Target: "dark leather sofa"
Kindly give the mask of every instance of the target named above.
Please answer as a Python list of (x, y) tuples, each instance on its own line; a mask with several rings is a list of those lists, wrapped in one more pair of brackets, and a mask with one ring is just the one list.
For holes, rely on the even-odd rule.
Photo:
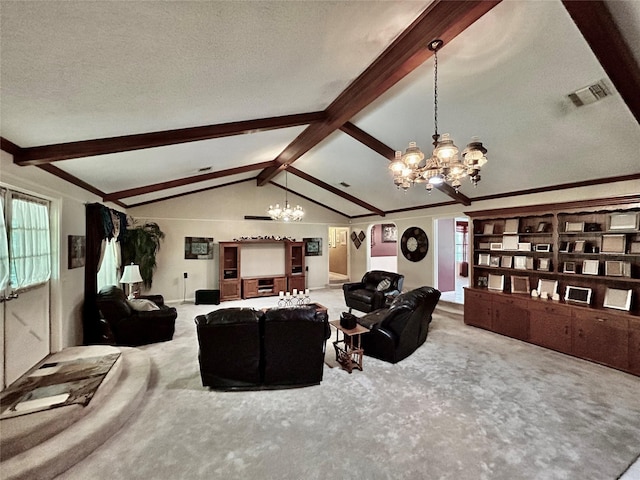
[(323, 375), (325, 344), (330, 332), (326, 311), (317, 311), (314, 306), (303, 307), (275, 308), (262, 311), (246, 308), (223, 308), (195, 318), (199, 347), (199, 359), (202, 385), (218, 390), (253, 390), (298, 387), (320, 384)]
[(141, 299), (150, 300), (158, 306), (159, 310), (141, 311), (132, 309), (123, 290), (116, 286), (108, 286), (101, 289), (97, 295), (96, 301), (101, 317), (101, 322), (103, 329), (103, 337), (105, 342), (126, 346), (136, 346), (172, 340), (174, 334), (177, 312), (175, 308), (166, 306), (162, 295), (151, 295), (137, 297)]
[[(349, 313), (353, 309), (366, 313), (385, 307), (394, 298), (402, 291), (404, 276), (397, 273), (376, 270), (365, 273), (360, 282), (344, 283), (343, 288), (345, 302), (349, 309)], [(389, 281), (389, 285), (385, 288), (381, 288), (381, 282), (385, 279)]]
[(370, 329), (368, 333), (362, 335), (361, 342), (365, 354), (392, 363), (396, 363), (412, 354), (415, 350), (425, 342), (428, 334), (429, 325), (432, 319), (432, 314), (439, 300), (441, 293), (434, 288), (425, 286), (402, 294), (395, 298), (389, 308), (380, 309), (357, 319), (358, 323)]

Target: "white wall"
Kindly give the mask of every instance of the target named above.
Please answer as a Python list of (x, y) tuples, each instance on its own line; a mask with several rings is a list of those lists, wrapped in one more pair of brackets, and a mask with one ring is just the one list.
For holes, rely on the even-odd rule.
[[(363, 230), (366, 232), (369, 226), (382, 222), (386, 223), (395, 222), (398, 228), (398, 241), (406, 229), (413, 226), (417, 226), (423, 229), (427, 235), (430, 243), (427, 256), (421, 262), (410, 262), (399, 252), (397, 272), (405, 275), (404, 286), (405, 290), (416, 288), (423, 285), (435, 286), (434, 257), (434, 220), (438, 218), (449, 218), (463, 216), (473, 211), (555, 203), (563, 202), (609, 198), (640, 193), (640, 180), (627, 181), (586, 187), (573, 188), (564, 190), (477, 202), (467, 207), (460, 205), (454, 205), (395, 215), (385, 217), (373, 216), (351, 225), (352, 230), (357, 231)], [(366, 249), (356, 249), (354, 245), (350, 242), (350, 265), (352, 278), (361, 278), (367, 269)]]
[[(305, 210), (305, 217), (301, 223), (287, 223), (268, 221), (254, 221), (244, 220), (244, 215), (264, 216), (269, 203), (273, 203), (283, 195), (281, 189), (270, 185), (257, 188), (254, 180), (244, 183), (132, 208), (127, 212), (139, 221), (152, 221), (157, 223), (166, 235), (157, 259), (158, 267), (154, 275), (151, 292), (163, 294), (167, 302), (183, 300), (184, 272), (188, 272), (186, 300), (192, 300), (197, 289), (218, 289), (219, 241), (231, 241), (239, 237), (272, 236), (291, 237), (299, 241), (313, 237), (322, 238), (323, 256), (306, 257), (308, 275), (307, 284), (311, 289), (324, 287), (328, 282), (328, 224), (346, 224), (346, 218), (331, 211), (290, 194), (291, 204), (300, 204)], [(214, 260), (184, 260), (184, 238), (188, 237), (214, 237)]]

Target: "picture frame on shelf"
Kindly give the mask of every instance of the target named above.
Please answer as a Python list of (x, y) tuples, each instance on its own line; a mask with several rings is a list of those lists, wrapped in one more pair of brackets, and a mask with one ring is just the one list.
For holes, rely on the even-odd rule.
[(548, 222), (539, 222), (536, 232), (539, 233), (545, 233), (550, 225)]
[(578, 232), (583, 232), (584, 230), (584, 222), (571, 222), (567, 221), (566, 223), (565, 221), (565, 232), (573, 233)]
[(518, 250), (519, 236), (515, 235), (504, 235), (502, 238), (502, 250), (506, 250), (513, 251)]
[(550, 252), (551, 250), (551, 244), (536, 244), (535, 247), (535, 251), (538, 252)]
[(541, 271), (550, 271), (550, 269), (551, 263), (549, 258), (540, 258), (538, 262), (538, 270)]
[(630, 262), (618, 261), (605, 261), (605, 276), (624, 277), (630, 277), (631, 271), (631, 266)]
[(490, 248), (490, 243), (488, 242), (479, 242), (478, 247), (479, 250), (489, 250)]
[(620, 310), (629, 311), (630, 310), (632, 295), (632, 290), (618, 289), (607, 287), (603, 303), (603, 307), (607, 308), (611, 308)]
[(608, 230), (611, 231), (637, 231), (639, 227), (639, 216), (637, 212), (627, 212), (623, 213), (613, 213), (609, 214), (608, 219)]
[(518, 255), (513, 257), (513, 267), (514, 269), (525, 270), (527, 269), (527, 258), (529, 257)]
[(500, 264), (501, 268), (512, 268), (512, 257), (510, 256), (503, 256), (502, 255)]
[(585, 251), (585, 243), (587, 243), (583, 240), (576, 240), (573, 246), (573, 252), (576, 253), (584, 253)]
[(478, 257), (478, 265), (483, 266), (490, 266), (490, 254), (486, 253), (480, 253)]
[(526, 257), (526, 267), (524, 267), (528, 270), (534, 270), (534, 258), (532, 257)]
[(577, 273), (576, 268), (576, 262), (570, 261), (566, 261), (563, 265), (563, 273)]
[(538, 289), (537, 287), (538, 294), (542, 295), (543, 292), (547, 292), (548, 296), (552, 296), (558, 293), (558, 284), (557, 280), (539, 279), (538, 284)]
[(631, 243), (630, 241), (629, 253), (632, 254), (640, 254), (640, 242), (636, 241), (632, 241)]
[(485, 235), (492, 235), (494, 232), (494, 224), (492, 223), (488, 223), (483, 226), (483, 232), (481, 232)]
[(503, 291), (504, 289), (504, 275), (500, 275), (490, 274), (488, 276), (488, 289), (492, 290)]
[(529, 242), (519, 242), (517, 246), (518, 246), (518, 251), (531, 251), (532, 247), (532, 244)]
[(561, 242), (559, 246), (559, 252), (562, 253), (569, 253), (571, 250), (571, 242)]
[(498, 256), (490, 256), (490, 266), (495, 267), (500, 267), (500, 257)]
[(479, 276), (477, 280), (477, 287), (482, 288), (486, 288), (488, 285), (488, 277), (486, 276)]
[(567, 286), (565, 292), (565, 296), (564, 298), (566, 302), (583, 304), (588, 305), (591, 303), (592, 289), (590, 288), (575, 286)]
[(583, 261), (582, 268), (582, 274), (587, 275), (598, 275), (599, 273), (599, 261), (597, 260), (590, 260), (588, 259)]
[(612, 234), (610, 235), (603, 235), (602, 238), (601, 253), (617, 254), (621, 254), (625, 253), (626, 238), (624, 234)]
[(511, 293), (518, 294), (530, 294), (530, 288), (529, 277), (525, 276), (511, 276)]
[(493, 242), (491, 243), (490, 244), (490, 250), (499, 251), (503, 249), (503, 246), (501, 242)]
[(519, 221), (518, 217), (513, 219), (508, 219), (505, 221), (504, 234), (518, 234), (519, 225)]

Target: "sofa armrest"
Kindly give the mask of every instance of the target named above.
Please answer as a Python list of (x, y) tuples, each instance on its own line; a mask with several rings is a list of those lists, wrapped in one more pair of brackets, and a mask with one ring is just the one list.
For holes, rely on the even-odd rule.
[(159, 310), (145, 311), (137, 311), (132, 317), (147, 321), (162, 320), (175, 320), (177, 317), (177, 310), (173, 307), (165, 307)]
[(362, 289), (366, 287), (365, 283), (359, 282), (352, 282), (350, 283), (344, 283), (343, 286), (343, 290), (345, 293), (351, 291), (359, 289)]
[(156, 304), (159, 308), (164, 306), (164, 299), (162, 295), (158, 294), (154, 294), (152, 295), (142, 295), (138, 297), (137, 298), (149, 300)]

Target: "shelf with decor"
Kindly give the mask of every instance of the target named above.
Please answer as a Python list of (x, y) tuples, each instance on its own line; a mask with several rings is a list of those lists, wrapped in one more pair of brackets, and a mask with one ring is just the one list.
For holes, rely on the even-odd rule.
[[(534, 343), (640, 375), (640, 353), (633, 353), (640, 336), (637, 328), (640, 321), (640, 194), (626, 197), (470, 212), (474, 232), (471, 253), (470, 287), (465, 290), (465, 323)], [(624, 352), (615, 358), (607, 355), (605, 351), (617, 349)], [(516, 310), (521, 317), (507, 319)]]

